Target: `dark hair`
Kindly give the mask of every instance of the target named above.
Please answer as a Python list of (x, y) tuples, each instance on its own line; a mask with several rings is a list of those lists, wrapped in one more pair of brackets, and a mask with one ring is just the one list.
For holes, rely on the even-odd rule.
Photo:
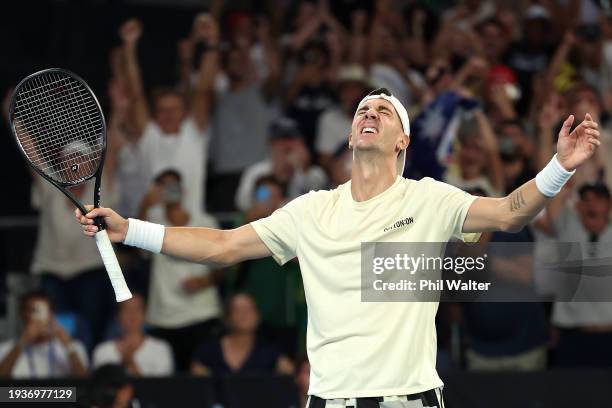
[(375, 89), (367, 94), (367, 96), (378, 95), (383, 94), (389, 96), (393, 96), (393, 94), (386, 88), (383, 87)]
[(594, 193), (596, 195), (601, 198), (604, 198), (608, 200), (611, 198), (609, 189), (604, 183), (597, 181), (599, 182), (587, 183), (581, 185), (578, 191), (581, 200), (585, 199), (586, 194), (590, 192)]
[(174, 96), (180, 99), (184, 104), (185, 102), (183, 96), (177, 89), (172, 87), (166, 86), (159, 86), (152, 89), (151, 95), (151, 107), (154, 108), (157, 100), (163, 97), (170, 96)]
[(176, 169), (169, 168), (162, 171), (154, 177), (154, 182), (157, 184), (161, 183), (162, 179), (167, 176), (172, 176), (176, 178), (180, 184), (181, 180), (182, 182), (182, 178), (180, 174)]
[(482, 31), (486, 26), (491, 25), (495, 26), (501, 30), (504, 34), (506, 33), (506, 29), (505, 25), (497, 18), (495, 17), (491, 17), (486, 19), (481, 22), (475, 27), (477, 32), (481, 34), (482, 34)]
[(51, 299), (47, 293), (41, 290), (35, 290), (28, 292), (21, 296), (19, 303), (20, 312), (23, 313), (26, 311), (26, 307), (29, 302), (34, 299), (45, 299), (48, 303), (51, 309), (53, 309), (53, 307)]

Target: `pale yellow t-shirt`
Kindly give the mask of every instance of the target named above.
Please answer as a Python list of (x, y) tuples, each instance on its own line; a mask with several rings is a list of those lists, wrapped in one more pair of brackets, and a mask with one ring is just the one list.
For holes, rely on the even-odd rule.
[[(438, 387), (443, 384), (435, 370), (436, 346), (435, 316), (438, 302), (397, 302), (369, 303), (361, 302), (360, 242), (447, 242), (450, 238), (467, 239), (461, 232), (469, 207), (476, 198), (450, 185), (427, 178), (417, 181), (398, 177), (392, 186), (382, 193), (364, 202), (355, 202), (352, 197), (350, 181), (333, 190), (312, 192), (297, 198), (267, 217), (251, 224), (272, 253), (275, 260), (283, 265), (297, 255), (303, 278), (308, 308), (307, 348), (311, 369), (309, 394), (329, 399), (413, 394)], [(386, 228), (411, 216), (414, 222), (399, 228)]]

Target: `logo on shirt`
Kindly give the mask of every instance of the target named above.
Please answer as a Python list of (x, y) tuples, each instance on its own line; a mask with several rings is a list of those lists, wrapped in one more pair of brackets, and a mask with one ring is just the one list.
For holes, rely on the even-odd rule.
[(413, 217), (406, 217), (408, 218), (401, 219), (397, 221), (393, 224), (390, 226), (384, 228), (383, 232), (387, 232), (395, 229), (404, 227), (409, 225), (413, 223), (414, 221)]

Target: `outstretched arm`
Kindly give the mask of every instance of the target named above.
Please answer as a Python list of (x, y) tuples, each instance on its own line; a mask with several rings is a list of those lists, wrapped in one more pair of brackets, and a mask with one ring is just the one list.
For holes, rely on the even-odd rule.
[(142, 33), (142, 24), (137, 19), (130, 19), (120, 27), (120, 34), (123, 41), (123, 48), (125, 59), (126, 76), (130, 101), (130, 118), (134, 126), (135, 136), (140, 138), (149, 119), (149, 114), (141, 76), (140, 68), (137, 57), (137, 47), (138, 41)]
[[(490, 198), (482, 197), (477, 199), (471, 206), (463, 226), (462, 231), (467, 233), (476, 232), (494, 231), (498, 230), (512, 232), (520, 231), (536, 215), (542, 210), (551, 197), (543, 194), (536, 184), (537, 180), (533, 179), (523, 185), (504, 198)], [(600, 144), (599, 137), (598, 124), (592, 120), (591, 115), (587, 114), (583, 122), (570, 133), (571, 127), (574, 119), (573, 114), (565, 121), (559, 135), (557, 146), (557, 159), (562, 168), (568, 171), (572, 171), (593, 155), (596, 149)]]
[[(163, 239), (162, 253), (194, 262), (202, 263), (214, 266), (228, 266), (245, 260), (265, 257), (273, 255), (250, 224), (231, 230), (223, 230), (199, 227), (166, 227)], [(128, 229), (128, 221), (110, 208), (94, 208), (90, 206), (85, 206), (89, 212), (84, 216), (77, 208), (76, 216), (83, 228), (85, 235), (94, 236), (98, 229), (93, 223), (93, 219), (98, 216), (103, 217), (106, 224), (109, 237), (113, 242), (124, 242)]]

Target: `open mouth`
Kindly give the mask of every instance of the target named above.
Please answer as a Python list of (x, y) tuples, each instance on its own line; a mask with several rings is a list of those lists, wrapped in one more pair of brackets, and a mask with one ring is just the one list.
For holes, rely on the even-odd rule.
[(361, 134), (376, 134), (378, 133), (378, 129), (375, 127), (363, 127), (361, 130)]

